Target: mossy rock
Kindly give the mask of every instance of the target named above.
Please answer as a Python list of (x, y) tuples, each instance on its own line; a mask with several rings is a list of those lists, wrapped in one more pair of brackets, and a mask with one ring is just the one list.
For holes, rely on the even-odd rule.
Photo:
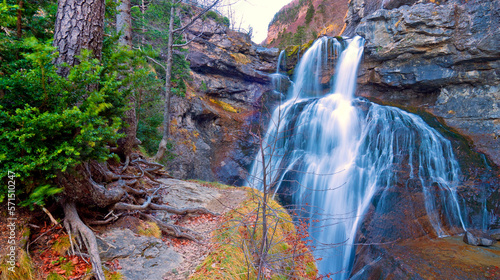
[(230, 54), (237, 63), (242, 64), (246, 64), (251, 63), (251, 61), (246, 55), (239, 53), (233, 53), (231, 54)]
[[(262, 215), (259, 209), (263, 195), (260, 191), (246, 187), (242, 188), (246, 190), (248, 199), (241, 204), (238, 208), (225, 214), (220, 228), (213, 233), (213, 241), (217, 246), (196, 269), (195, 273), (189, 279), (257, 279), (258, 272), (255, 265), (258, 261), (258, 248), (263, 235)], [(288, 279), (292, 276), (298, 279), (316, 279), (317, 271), (315, 260), (306, 245), (302, 240), (293, 220), (286, 210), (271, 198), (268, 202), (267, 223), (267, 236), (271, 236), (267, 262), (266, 279)]]

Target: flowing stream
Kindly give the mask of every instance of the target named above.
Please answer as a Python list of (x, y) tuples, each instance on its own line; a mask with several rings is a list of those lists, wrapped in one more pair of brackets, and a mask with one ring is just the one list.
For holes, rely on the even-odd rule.
[(357, 231), (370, 205), (374, 205), (373, 197), (377, 196), (376, 211), (381, 212), (388, 211), (384, 199), (394, 188), (398, 188), (397, 182), (401, 180), (398, 170), (405, 170), (404, 180), (419, 181), (424, 199), (424, 206), (430, 223), (437, 236), (446, 236), (450, 227), (465, 228), (455, 190), (459, 180), (460, 169), (452, 151), (450, 142), (429, 126), (418, 116), (394, 107), (383, 106), (355, 97), (357, 71), (363, 52), (364, 39), (360, 37), (343, 40), (321, 36), (307, 51), (296, 66), (294, 78), (285, 99), (274, 111), (260, 151), (252, 167), (249, 185), (262, 190), (264, 185), (262, 178), (267, 178), (265, 184), (275, 192), (287, 192), (292, 199), (292, 206), (299, 217), (307, 219), (309, 235), (313, 243), (315, 256), (322, 259), (317, 263), (320, 274), (333, 273), (333, 279), (346, 279), (353, 264)]

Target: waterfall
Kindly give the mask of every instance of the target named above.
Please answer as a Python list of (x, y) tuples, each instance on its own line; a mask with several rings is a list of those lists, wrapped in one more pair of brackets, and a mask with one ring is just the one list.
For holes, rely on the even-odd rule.
[[(460, 207), (455, 190), (459, 181), (460, 170), (453, 154), (450, 142), (429, 126), (418, 116), (394, 107), (383, 106), (355, 97), (357, 72), (363, 51), (364, 39), (359, 36), (346, 40), (324, 37), (319, 38), (304, 55), (296, 67), (293, 83), (288, 92), (287, 99), (274, 110), (259, 153), (254, 162), (248, 184), (259, 189), (263, 188), (262, 178), (267, 178), (265, 183), (277, 192), (289, 194), (299, 217), (307, 219), (315, 256), (322, 259), (317, 264), (321, 274), (334, 273), (333, 278), (344, 279), (348, 277), (354, 260), (354, 252), (357, 232), (369, 208), (375, 208), (375, 213), (386, 213), (391, 211), (391, 205), (386, 198), (401, 190), (401, 182), (417, 182), (423, 196), (425, 212), (436, 236), (444, 236), (451, 233), (450, 228), (465, 228), (460, 212)], [(382, 235), (392, 235), (390, 227), (376, 232)]]

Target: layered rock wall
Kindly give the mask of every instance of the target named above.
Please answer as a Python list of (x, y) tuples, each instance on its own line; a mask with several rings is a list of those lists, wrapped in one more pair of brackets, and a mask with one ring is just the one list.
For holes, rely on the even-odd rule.
[(261, 108), (266, 95), (272, 93), (272, 83), (269, 73), (274, 72), (279, 53), (278, 49), (267, 49), (255, 45), (246, 34), (235, 32), (206, 20), (191, 27), (189, 39), (194, 39), (189, 47), (186, 59), (190, 62), (191, 74), (186, 97), (174, 97), (172, 103), (172, 120), (171, 129), (174, 142), (172, 153), (173, 157), (167, 162), (167, 169), (175, 177), (181, 179), (199, 179), (209, 181), (217, 181), (234, 185), (241, 185), (252, 162), (256, 147), (251, 131), (258, 133), (260, 126), (259, 120)]
[[(366, 15), (366, 8), (377, 1), (352, 0), (350, 11), (358, 13), (347, 17), (347, 21), (352, 20), (347, 30), (355, 29), (354, 33), (363, 36), (366, 40), (365, 60), (362, 66), (360, 84), (360, 95), (377, 98), (384, 102), (415, 106), (426, 110), (443, 119), (446, 124), (472, 140), (476, 148), (487, 155), (495, 164), (500, 165), (500, 43), (500, 2), (495, 0), (477, 1), (449, 1), (440, 4), (430, 3), (416, 3), (410, 6), (396, 4), (417, 2), (415, 1), (386, 1), (392, 9), (379, 9)], [(364, 16), (356, 27), (353, 19), (360, 15)]]

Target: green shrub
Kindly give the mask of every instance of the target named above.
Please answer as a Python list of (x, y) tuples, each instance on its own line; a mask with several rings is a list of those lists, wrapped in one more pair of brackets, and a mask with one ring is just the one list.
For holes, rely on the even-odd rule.
[[(122, 83), (117, 78), (116, 71), (109, 71), (96, 59), (91, 59), (90, 52), (83, 49), (79, 65), (72, 67), (67, 78), (57, 75), (57, 68), (52, 63), (57, 54), (49, 41), (42, 44), (32, 37), (23, 41), (23, 47), (28, 51), (23, 54), (27, 68), (21, 68), (11, 75), (0, 76), (0, 149), (0, 165), (5, 166), (0, 172), (0, 178), (6, 178), (9, 171), (16, 173), (17, 194), (22, 197), (21, 206), (43, 204), (43, 199), (60, 191), (54, 184), (54, 179), (58, 173), (65, 172), (83, 161), (92, 159), (103, 161), (112, 156), (107, 147), (124, 135), (117, 133), (121, 126), (120, 116), (126, 110), (124, 97), (118, 90)], [(4, 199), (6, 184), (2, 184), (0, 200)]]

